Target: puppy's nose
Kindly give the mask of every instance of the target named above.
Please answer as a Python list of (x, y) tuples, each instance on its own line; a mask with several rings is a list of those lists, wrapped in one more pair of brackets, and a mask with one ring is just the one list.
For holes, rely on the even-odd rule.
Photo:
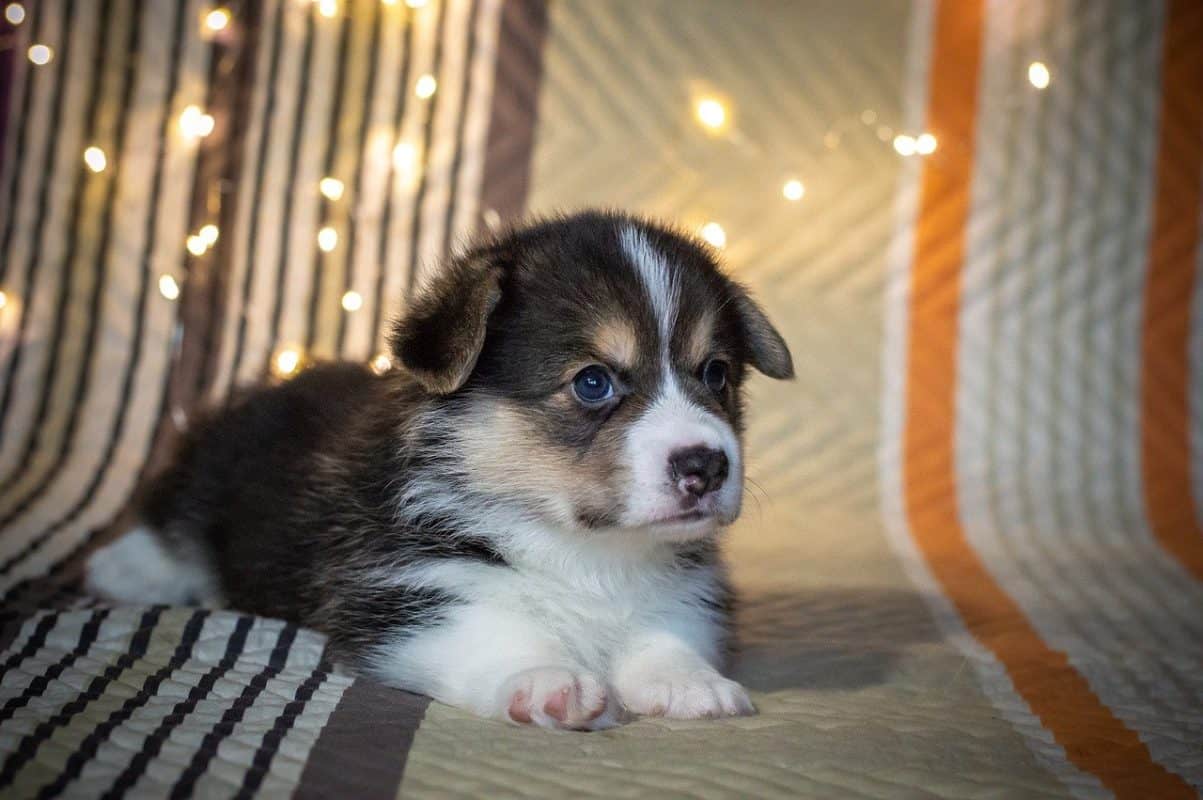
[(720, 488), (728, 475), (729, 465), (727, 457), (724, 451), (699, 445), (674, 451), (669, 457), (669, 475), (682, 493), (699, 498)]

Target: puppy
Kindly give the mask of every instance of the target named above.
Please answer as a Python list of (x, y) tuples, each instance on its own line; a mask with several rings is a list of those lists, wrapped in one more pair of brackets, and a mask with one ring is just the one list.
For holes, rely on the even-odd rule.
[(334, 656), (371, 677), (489, 717), (553, 728), (600, 729), (631, 714), (694, 718), (754, 713), (744, 689), (718, 672), (728, 635), (730, 599), (715, 538), (739, 515), (744, 481), (741, 390), (750, 367), (778, 380), (793, 377), (792, 357), (782, 338), (747, 292), (720, 272), (710, 251), (691, 238), (620, 214), (588, 213), (544, 222), (487, 242), (447, 265), (415, 298), (392, 332), (391, 349), (398, 368), (380, 376), (352, 363), (315, 367), (276, 387), (256, 390), (192, 430), (172, 467), (152, 485), (141, 505), (141, 525), (92, 557), (87, 580), (92, 591), (116, 601), (219, 604), (308, 625), (327, 634)]

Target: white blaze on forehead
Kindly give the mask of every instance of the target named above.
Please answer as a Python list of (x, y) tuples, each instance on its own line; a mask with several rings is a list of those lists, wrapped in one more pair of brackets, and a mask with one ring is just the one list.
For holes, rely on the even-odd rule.
[(652, 308), (657, 320), (661, 339), (662, 356), (667, 360), (672, 331), (675, 323), (679, 298), (679, 288), (665, 256), (652, 247), (644, 232), (633, 226), (625, 226), (621, 232), (620, 237), (622, 248), (636, 270), (647, 292)]

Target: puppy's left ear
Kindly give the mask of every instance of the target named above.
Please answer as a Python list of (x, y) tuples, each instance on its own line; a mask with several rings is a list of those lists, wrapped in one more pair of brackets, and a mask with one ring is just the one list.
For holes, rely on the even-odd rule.
[(441, 395), (450, 394), (463, 386), (474, 368), (484, 343), (489, 316), (501, 299), (501, 267), (484, 254), (476, 253), (449, 262), (438, 275), (418, 292), (411, 302), (409, 310), (395, 324), (390, 341), (394, 355), (417, 379), (429, 393)]
[(735, 286), (734, 304), (750, 354), (749, 362), (758, 370), (768, 377), (781, 380), (794, 378), (795, 374), (791, 353), (783, 338), (769, 320), (763, 310), (742, 287)]

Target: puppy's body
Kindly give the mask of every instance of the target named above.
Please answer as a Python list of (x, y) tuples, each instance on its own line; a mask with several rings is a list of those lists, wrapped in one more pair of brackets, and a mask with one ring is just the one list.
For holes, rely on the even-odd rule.
[[(791, 374), (788, 350), (746, 294), (716, 271), (706, 251), (686, 239), (624, 216), (588, 215), (544, 224), (486, 245), (455, 263), (420, 296), (397, 328), (392, 345), (403, 368), (378, 376), (352, 364), (317, 367), (276, 388), (258, 390), (193, 430), (173, 467), (147, 492), (142, 529), (94, 556), (88, 578), (98, 592), (126, 600), (225, 602), (240, 609), (299, 621), (328, 633), (336, 655), (374, 677), (486, 715), (558, 727), (598, 727), (612, 721), (620, 709), (685, 717), (746, 713), (752, 708), (741, 688), (718, 673), (728, 621), (728, 597), (714, 536), (739, 513), (742, 482), (740, 382), (747, 363), (779, 378)], [(129, 565), (139, 559), (158, 568), (131, 583)]]

